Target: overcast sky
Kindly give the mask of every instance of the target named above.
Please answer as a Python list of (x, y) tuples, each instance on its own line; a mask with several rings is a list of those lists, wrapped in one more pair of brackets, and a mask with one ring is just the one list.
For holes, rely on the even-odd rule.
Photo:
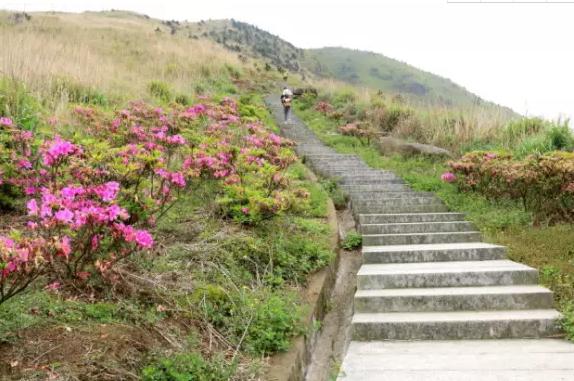
[(110, 9), (125, 9), (144, 13), (156, 18), (196, 21), (203, 19), (233, 18), (254, 24), (303, 48), (338, 46), (374, 51), (408, 63), (427, 71), (449, 78), (484, 98), (508, 106), (521, 113), (555, 118), (562, 114), (574, 118), (574, 69), (573, 28), (574, 4), (564, 1), (557, 3), (528, 1), (505, 3), (449, 3), (445, 0), (241, 0), (164, 0), (160, 1), (112, 0), (87, 1), (81, 0), (0, 0), (0, 7), (9, 9), (74, 11)]

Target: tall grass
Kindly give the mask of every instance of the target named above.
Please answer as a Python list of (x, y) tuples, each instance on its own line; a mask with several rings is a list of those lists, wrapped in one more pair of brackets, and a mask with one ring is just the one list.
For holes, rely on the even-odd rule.
[(190, 93), (203, 83), (219, 82), (231, 76), (229, 68), (234, 68), (234, 75), (241, 70), (242, 64), (236, 55), (206, 40), (194, 40), (185, 35), (171, 35), (160, 22), (135, 15), (124, 15), (120, 18), (111, 13), (56, 14), (52, 13), (34, 13), (30, 21), (14, 24), (8, 12), (0, 12), (0, 74), (21, 81), (44, 102), (51, 103), (53, 109), (57, 109), (69, 101), (77, 101), (78, 92), (94, 93), (99, 91), (108, 99), (129, 99), (146, 94), (150, 81), (157, 80), (167, 83), (175, 92)]

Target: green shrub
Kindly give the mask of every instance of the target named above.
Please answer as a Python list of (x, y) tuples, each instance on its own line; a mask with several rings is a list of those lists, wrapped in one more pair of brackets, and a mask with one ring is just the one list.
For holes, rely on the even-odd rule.
[(562, 124), (558, 123), (549, 128), (546, 135), (553, 150), (572, 150), (574, 147), (574, 137), (570, 128), (567, 123)]
[(237, 68), (231, 65), (227, 64), (225, 64), (225, 68), (229, 74), (233, 79), (239, 79), (241, 76), (241, 71)]
[(538, 221), (554, 222), (563, 221), (571, 221), (574, 216), (574, 153), (556, 152), (543, 155), (532, 155), (520, 160), (514, 159), (509, 155), (487, 152), (471, 152), (458, 161), (449, 164), (457, 176), (456, 181), (459, 188), (464, 191), (475, 191), (492, 200), (516, 200), (522, 203), (525, 211), (531, 211)]
[(175, 102), (178, 104), (185, 106), (187, 106), (191, 104), (191, 100), (187, 95), (183, 94), (178, 94), (175, 98)]
[(199, 354), (193, 353), (187, 354), (179, 354), (162, 359), (153, 364), (146, 366), (142, 372), (142, 380), (147, 381), (218, 381), (227, 380), (232, 376), (235, 371), (236, 365), (230, 365), (222, 359), (216, 358), (208, 361)]
[(574, 341), (574, 300), (571, 300), (563, 306), (562, 310), (563, 316), (562, 325), (568, 339)]
[(514, 144), (521, 141), (529, 136), (535, 135), (543, 131), (547, 127), (547, 122), (540, 118), (525, 118), (527, 117), (511, 121), (505, 125), (502, 131), (502, 137), (506, 146), (510, 147)]
[(108, 98), (101, 92), (91, 87), (74, 81), (68, 78), (55, 78), (51, 84), (51, 97), (54, 99), (59, 99), (65, 96), (70, 103), (78, 103), (105, 106), (109, 104)]
[(322, 187), (326, 190), (334, 205), (337, 210), (342, 210), (346, 208), (348, 201), (348, 197), (344, 191), (339, 187), (335, 181), (331, 180), (322, 180), (321, 183)]
[(172, 95), (169, 84), (161, 81), (151, 81), (148, 86), (148, 90), (151, 95), (159, 99), (164, 102), (168, 102), (172, 100)]
[(241, 342), (242, 348), (252, 354), (263, 355), (286, 350), (288, 349), (292, 337), (301, 333), (300, 322), (303, 310), (296, 304), (294, 295), (279, 293), (268, 293), (263, 290), (243, 288), (237, 289), (210, 285), (201, 287), (194, 292), (193, 300), (205, 319), (215, 326), (228, 340), (237, 345)]
[(355, 93), (351, 90), (344, 90), (335, 94), (332, 98), (332, 104), (337, 107), (335, 108), (340, 108), (349, 103), (353, 103), (355, 102), (357, 98)]
[(27, 90), (21, 82), (4, 77), (0, 79), (0, 117), (4, 116), (12, 118), (15, 124), (24, 130), (35, 131), (40, 120), (40, 105), (32, 95)]
[[(288, 349), (292, 337), (301, 332), (300, 327), (301, 309), (291, 300), (286, 300), (284, 296), (273, 295), (266, 299), (255, 303), (252, 312), (253, 318), (247, 328), (247, 335), (245, 339), (245, 348), (248, 352), (256, 354), (267, 354), (280, 351), (284, 351)], [(244, 322), (239, 326), (245, 325), (250, 322)], [(241, 328), (237, 333), (242, 332)]]
[(353, 250), (358, 248), (361, 247), (362, 243), (362, 235), (356, 232), (349, 232), (346, 236), (344, 240), (341, 245), (345, 250)]

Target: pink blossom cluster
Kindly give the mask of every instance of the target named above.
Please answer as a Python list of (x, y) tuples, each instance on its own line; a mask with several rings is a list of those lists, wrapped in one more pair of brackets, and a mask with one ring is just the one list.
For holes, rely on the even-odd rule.
[(68, 157), (82, 154), (82, 149), (78, 146), (68, 141), (64, 140), (61, 137), (57, 136), (53, 140), (49, 140), (45, 142), (41, 150), (43, 160), (43, 164), (47, 166), (52, 166)]
[(452, 183), (452, 182), (456, 181), (456, 175), (451, 172), (446, 172), (441, 175), (441, 180), (448, 183)]
[(7, 117), (0, 117), (0, 126), (10, 127), (14, 126), (12, 125), (14, 124), (12, 119)]

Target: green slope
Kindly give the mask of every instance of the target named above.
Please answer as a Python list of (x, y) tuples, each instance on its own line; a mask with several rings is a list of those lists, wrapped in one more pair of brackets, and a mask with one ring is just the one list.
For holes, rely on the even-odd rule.
[(407, 95), (414, 99), (418, 99), (440, 104), (462, 106), (489, 104), (483, 100), (450, 80), (421, 70), (402, 62), (387, 57), (381, 54), (335, 47), (305, 50), (304, 66), (316, 74), (323, 77), (333, 77), (352, 84), (375, 88), (387, 93)]

